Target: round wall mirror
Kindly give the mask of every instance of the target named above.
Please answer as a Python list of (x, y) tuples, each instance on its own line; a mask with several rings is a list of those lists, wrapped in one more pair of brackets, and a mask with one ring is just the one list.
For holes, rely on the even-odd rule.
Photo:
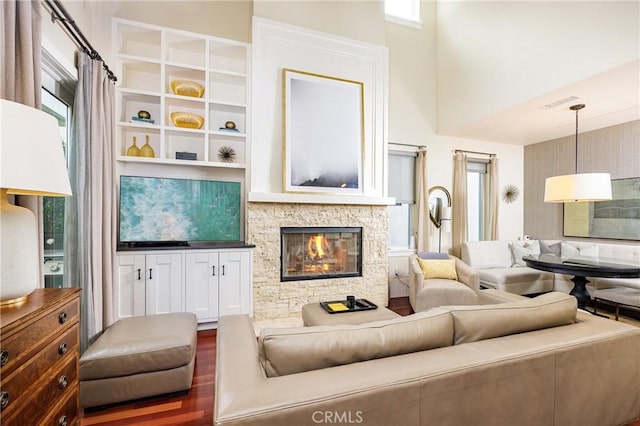
[(432, 222), (438, 229), (441, 225), (442, 207), (451, 207), (451, 196), (448, 190), (441, 186), (434, 186), (429, 189), (429, 215)]

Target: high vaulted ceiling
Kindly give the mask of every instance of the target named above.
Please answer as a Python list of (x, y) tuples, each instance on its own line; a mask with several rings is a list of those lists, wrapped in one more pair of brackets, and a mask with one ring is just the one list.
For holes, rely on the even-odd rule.
[[(579, 112), (579, 133), (640, 119), (640, 59), (599, 74), (515, 106), (452, 129), (441, 129), (442, 134), (459, 137), (522, 145), (531, 144), (575, 134), (575, 113), (568, 108), (575, 104), (586, 104), (585, 108)], [(561, 103), (548, 109), (544, 105)]]

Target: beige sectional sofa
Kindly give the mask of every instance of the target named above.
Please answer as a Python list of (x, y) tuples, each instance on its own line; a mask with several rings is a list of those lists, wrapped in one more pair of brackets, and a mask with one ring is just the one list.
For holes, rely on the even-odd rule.
[[(469, 241), (462, 244), (461, 259), (480, 274), (480, 286), (518, 294), (533, 294), (553, 291), (570, 292), (574, 284), (570, 281), (572, 276), (541, 271), (525, 266), (521, 259), (522, 255), (535, 250), (542, 251), (549, 250), (563, 257), (572, 257), (578, 255), (592, 256), (615, 260), (622, 262), (640, 264), (640, 244), (623, 244), (595, 243), (578, 241), (540, 240), (494, 241)], [(640, 289), (640, 279), (602, 278), (596, 278), (586, 277), (590, 282), (587, 286), (590, 292), (597, 289), (619, 286), (630, 287)]]
[(640, 410), (640, 329), (577, 311), (575, 298), (555, 291), (539, 297), (489, 305), (443, 307), (391, 320), (364, 324), (273, 329), (263, 329), (257, 341), (250, 316), (241, 315), (221, 317), (218, 323), (215, 404), (215, 425), (315, 425), (319, 424), (422, 425), (619, 425), (637, 418)]

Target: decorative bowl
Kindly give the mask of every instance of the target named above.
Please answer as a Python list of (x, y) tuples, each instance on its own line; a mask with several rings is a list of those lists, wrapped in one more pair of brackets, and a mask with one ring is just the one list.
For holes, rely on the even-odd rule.
[(195, 97), (199, 98), (203, 96), (205, 90), (204, 86), (194, 81), (186, 80), (172, 80), (171, 83), (171, 87), (173, 91), (176, 95), (184, 96)]
[(200, 129), (204, 122), (204, 118), (196, 114), (191, 113), (187, 112), (172, 112), (171, 115), (171, 119), (175, 126), (183, 128)]

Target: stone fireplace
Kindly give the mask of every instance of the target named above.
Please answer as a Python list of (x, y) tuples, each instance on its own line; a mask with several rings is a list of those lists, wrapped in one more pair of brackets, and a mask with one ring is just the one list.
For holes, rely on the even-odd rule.
[[(254, 245), (253, 296), (254, 321), (270, 324), (270, 320), (289, 319), (291, 324), (301, 324), (301, 309), (306, 303), (340, 299), (350, 295), (369, 300), (381, 306), (388, 305), (387, 251), (388, 223), (386, 206), (288, 203), (276, 202), (248, 202), (247, 207), (247, 241)], [(282, 267), (281, 258), (282, 241), (281, 228), (298, 228), (307, 230), (307, 237), (298, 241), (298, 246), (304, 245), (308, 251), (309, 236), (327, 236), (326, 249), (330, 244), (341, 249), (332, 251), (332, 262), (344, 261), (344, 267), (352, 267), (356, 257), (354, 253), (359, 245), (360, 271), (340, 277), (332, 273), (313, 278), (289, 276), (286, 281), (281, 280)], [(359, 242), (350, 234), (354, 229), (361, 230), (361, 237)], [(315, 266), (321, 269), (330, 269), (328, 262), (316, 262)], [(312, 251), (326, 243), (314, 238), (310, 244), (315, 245)], [(289, 248), (289, 255), (300, 256), (300, 249)], [(318, 258), (316, 253), (311, 255), (307, 252), (304, 256)], [(326, 227), (324, 231), (316, 233), (318, 227)], [(296, 265), (296, 269), (304, 270), (304, 265)], [(285, 246), (282, 256), (288, 252)], [(313, 262), (306, 264), (311, 268)]]

